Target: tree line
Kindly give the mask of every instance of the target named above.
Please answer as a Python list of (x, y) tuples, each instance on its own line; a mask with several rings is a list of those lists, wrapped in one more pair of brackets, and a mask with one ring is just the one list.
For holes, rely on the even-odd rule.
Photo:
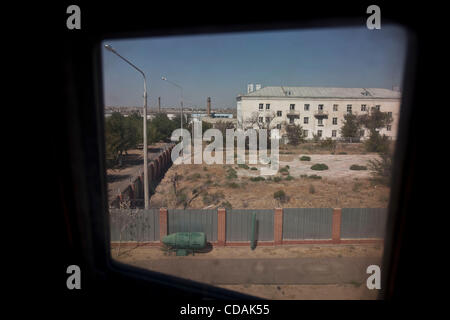
[[(143, 118), (138, 112), (134, 112), (127, 117), (118, 112), (113, 112), (110, 117), (105, 119), (105, 133), (106, 161), (107, 167), (111, 168), (121, 164), (123, 156), (131, 149), (134, 149), (143, 144)], [(158, 142), (166, 142), (170, 141), (171, 134), (175, 129), (180, 128), (180, 115), (176, 116), (173, 120), (169, 119), (165, 113), (157, 113), (153, 119), (147, 121), (147, 139), (148, 145)]]

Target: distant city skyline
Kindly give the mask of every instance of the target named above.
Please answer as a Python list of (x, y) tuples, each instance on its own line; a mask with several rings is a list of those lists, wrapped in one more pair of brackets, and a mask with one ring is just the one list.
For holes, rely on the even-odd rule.
[[(396, 85), (402, 88), (402, 81), (406, 52), (406, 34), (399, 26), (383, 26), (382, 30), (369, 30), (365, 27), (234, 33), (119, 40), (105, 40), (102, 44), (109, 44), (122, 55), (134, 63), (147, 74), (148, 104), (149, 108), (157, 108), (159, 96), (163, 107), (178, 107), (180, 103), (180, 89), (161, 79), (162, 75), (183, 87), (184, 105), (188, 107), (205, 108), (207, 96), (212, 98), (212, 108), (235, 108), (237, 94), (246, 94), (248, 83), (259, 84), (263, 86), (309, 86), (391, 88)], [(104, 90), (104, 101), (106, 106), (142, 106), (143, 94), (142, 76), (122, 60), (102, 47), (102, 55)]]

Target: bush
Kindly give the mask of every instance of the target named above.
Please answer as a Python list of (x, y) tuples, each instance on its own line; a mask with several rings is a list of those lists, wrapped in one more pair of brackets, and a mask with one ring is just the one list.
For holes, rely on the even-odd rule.
[(326, 138), (326, 139), (321, 141), (320, 143), (320, 147), (324, 149), (333, 150), (335, 150), (336, 146), (336, 141), (331, 138)]
[(279, 200), (281, 202), (286, 202), (287, 198), (287, 197), (284, 191), (283, 190), (279, 190), (274, 193), (274, 199)]
[(254, 170), (259, 170), (255, 167), (252, 167), (249, 169)]
[(307, 178), (312, 179), (322, 179), (322, 177), (314, 174), (315, 175), (311, 175)]
[(329, 169), (327, 165), (326, 164), (318, 163), (319, 164), (315, 164), (312, 166), (311, 167), (312, 170), (320, 171), (327, 170)]
[(233, 182), (232, 183), (228, 183), (228, 187), (235, 189), (240, 187), (239, 186), (237, 183)]
[(265, 181), (265, 178), (260, 176), (256, 177), (252, 177), (251, 176), (250, 181), (255, 182), (261, 181)]
[(392, 154), (390, 153), (382, 153), (381, 155), (380, 153), (381, 160), (376, 159), (374, 160), (369, 160), (369, 167), (374, 177), (374, 180), (386, 185), (389, 185), (391, 177), (392, 171)]
[(201, 178), (201, 175), (198, 173), (194, 173), (196, 174), (193, 174), (187, 177), (186, 179), (189, 180), (196, 180)]
[(302, 156), (300, 159), (300, 161), (311, 161), (311, 157), (307, 156)]
[(249, 166), (246, 164), (238, 164), (238, 167), (241, 168), (245, 169), (249, 169)]
[(223, 201), (220, 206), (220, 207), (224, 207), (223, 208), (231, 210), (232, 208), (232, 207), (231, 203), (227, 201)]
[(229, 168), (227, 171), (228, 174), (226, 178), (229, 179), (233, 179), (237, 178), (237, 174), (236, 170), (232, 169), (234, 168)]
[(288, 181), (295, 180), (293, 179), (295, 178), (290, 175), (289, 175), (284, 179)]
[(275, 182), (279, 182), (283, 179), (282, 178), (277, 176), (278, 177), (274, 177), (273, 180)]
[(366, 166), (356, 165), (358, 164), (354, 164), (350, 166), (350, 170), (367, 170), (367, 167)]

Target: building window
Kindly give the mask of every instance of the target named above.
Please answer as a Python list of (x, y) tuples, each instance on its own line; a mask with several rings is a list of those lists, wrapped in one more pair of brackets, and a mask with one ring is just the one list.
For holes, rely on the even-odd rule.
[(388, 112), (387, 115), (388, 113), (388, 117), (392, 118), (392, 112)]
[(309, 107), (310, 105), (309, 104), (305, 104), (304, 106), (304, 110), (307, 111), (309, 111)]
[(259, 122), (262, 123), (263, 121), (263, 117), (259, 117)]
[(337, 119), (339, 118), (334, 117), (332, 120), (332, 124), (335, 125), (337, 125)]
[(277, 129), (281, 129), (281, 124), (277, 124), (276, 127)]
[(323, 119), (321, 118), (319, 119), (318, 120), (318, 124), (319, 126), (323, 126)]
[(308, 137), (308, 130), (303, 130), (303, 135), (304, 137)]
[(348, 105), (347, 106), (347, 113), (350, 114), (352, 113), (352, 105), (350, 104)]
[(309, 122), (309, 118), (308, 117), (304, 117), (304, 124), (308, 124)]
[(323, 104), (319, 104), (318, 107), (318, 111), (323, 111)]
[(366, 130), (360, 130), (360, 137), (364, 137), (365, 131)]
[(367, 105), (363, 104), (361, 106), (361, 111), (366, 111), (366, 106)]
[(332, 130), (332, 137), (336, 137), (337, 131), (338, 130)]
[(380, 105), (376, 105), (375, 108), (376, 110), (380, 111)]
[(338, 104), (334, 104), (333, 107), (333, 111), (338, 111)]
[(259, 106), (259, 110), (263, 110), (264, 106), (264, 104), (260, 103)]
[(320, 137), (322, 137), (322, 130), (318, 130), (317, 132), (317, 136)]
[(282, 115), (282, 111), (277, 111), (277, 117), (281, 117)]
[(391, 131), (391, 125), (387, 125), (387, 128), (386, 126), (387, 131)]
[(269, 110), (270, 108), (270, 104), (266, 104), (266, 110)]
[(294, 118), (292, 117), (290, 117), (289, 122), (290, 124), (294, 124)]
[(295, 110), (295, 104), (290, 104), (290, 110)]
[(266, 117), (266, 123), (270, 123), (270, 117)]

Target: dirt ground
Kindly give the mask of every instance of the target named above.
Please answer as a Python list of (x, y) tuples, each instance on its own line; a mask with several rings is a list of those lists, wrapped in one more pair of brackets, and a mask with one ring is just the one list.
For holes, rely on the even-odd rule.
[[(310, 171), (310, 164), (306, 165), (298, 161), (298, 166), (294, 164), (289, 171), (290, 178), (284, 175), (278, 174), (278, 178), (273, 177), (263, 181), (252, 181), (251, 175), (257, 175), (255, 170), (240, 168), (236, 165), (175, 165), (170, 168), (156, 190), (150, 201), (150, 206), (154, 208), (164, 207), (173, 208), (188, 208), (201, 209), (222, 207), (237, 209), (253, 208), (258, 209), (271, 209), (275, 207), (293, 208), (300, 207), (328, 208), (339, 207), (343, 208), (360, 207), (387, 207), (390, 191), (388, 187), (374, 183), (369, 177), (360, 175), (367, 175), (367, 172), (339, 169), (338, 160), (333, 163), (326, 174), (321, 171)], [(280, 190), (284, 191), (287, 197), (281, 202), (274, 198), (274, 193)], [(230, 168), (236, 171), (236, 178), (228, 178)], [(173, 178), (177, 176), (176, 188), (178, 197), (175, 196)], [(313, 174), (324, 177), (320, 179), (309, 178)], [(343, 160), (349, 163), (361, 163), (353, 160)], [(334, 165), (338, 169), (333, 169)]]
[[(383, 253), (383, 246), (379, 244), (349, 245), (313, 245), (306, 244), (302, 245), (264, 246), (257, 246), (256, 250), (251, 250), (250, 246), (234, 247), (227, 246), (223, 247), (216, 246), (212, 250), (202, 253), (197, 253), (193, 256), (182, 257), (182, 259), (217, 259), (264, 258), (288, 258), (311, 257), (381, 257)], [(134, 246), (122, 247), (119, 251), (116, 245), (111, 250), (113, 258), (126, 263), (148, 259), (160, 259), (168, 257), (168, 253), (160, 247), (150, 246)], [(174, 255), (169, 258), (179, 258)]]
[(378, 294), (377, 290), (370, 290), (363, 284), (358, 284), (341, 284), (319, 285), (259, 285), (255, 284), (233, 285), (219, 285), (219, 287), (271, 300), (376, 300)]
[[(112, 248), (112, 257), (121, 262), (133, 265), (146, 260), (172, 259), (178, 261), (185, 259), (246, 259), (275, 258), (321, 258), (332, 257), (336, 258), (353, 257), (372, 257), (381, 258), (383, 253), (383, 244), (366, 244), (364, 245), (298, 245), (274, 247), (264, 247), (260, 246), (253, 250), (248, 247), (214, 247), (211, 251), (204, 253), (198, 253), (194, 256), (180, 257), (169, 255), (159, 247), (144, 246), (131, 248), (130, 247), (122, 248), (119, 253), (116, 247)], [(377, 299), (377, 290), (368, 290), (364, 283), (354, 282), (355, 283), (337, 284), (252, 284), (247, 283), (228, 285), (217, 285), (220, 287), (268, 299), (299, 300), (370, 300)]]

